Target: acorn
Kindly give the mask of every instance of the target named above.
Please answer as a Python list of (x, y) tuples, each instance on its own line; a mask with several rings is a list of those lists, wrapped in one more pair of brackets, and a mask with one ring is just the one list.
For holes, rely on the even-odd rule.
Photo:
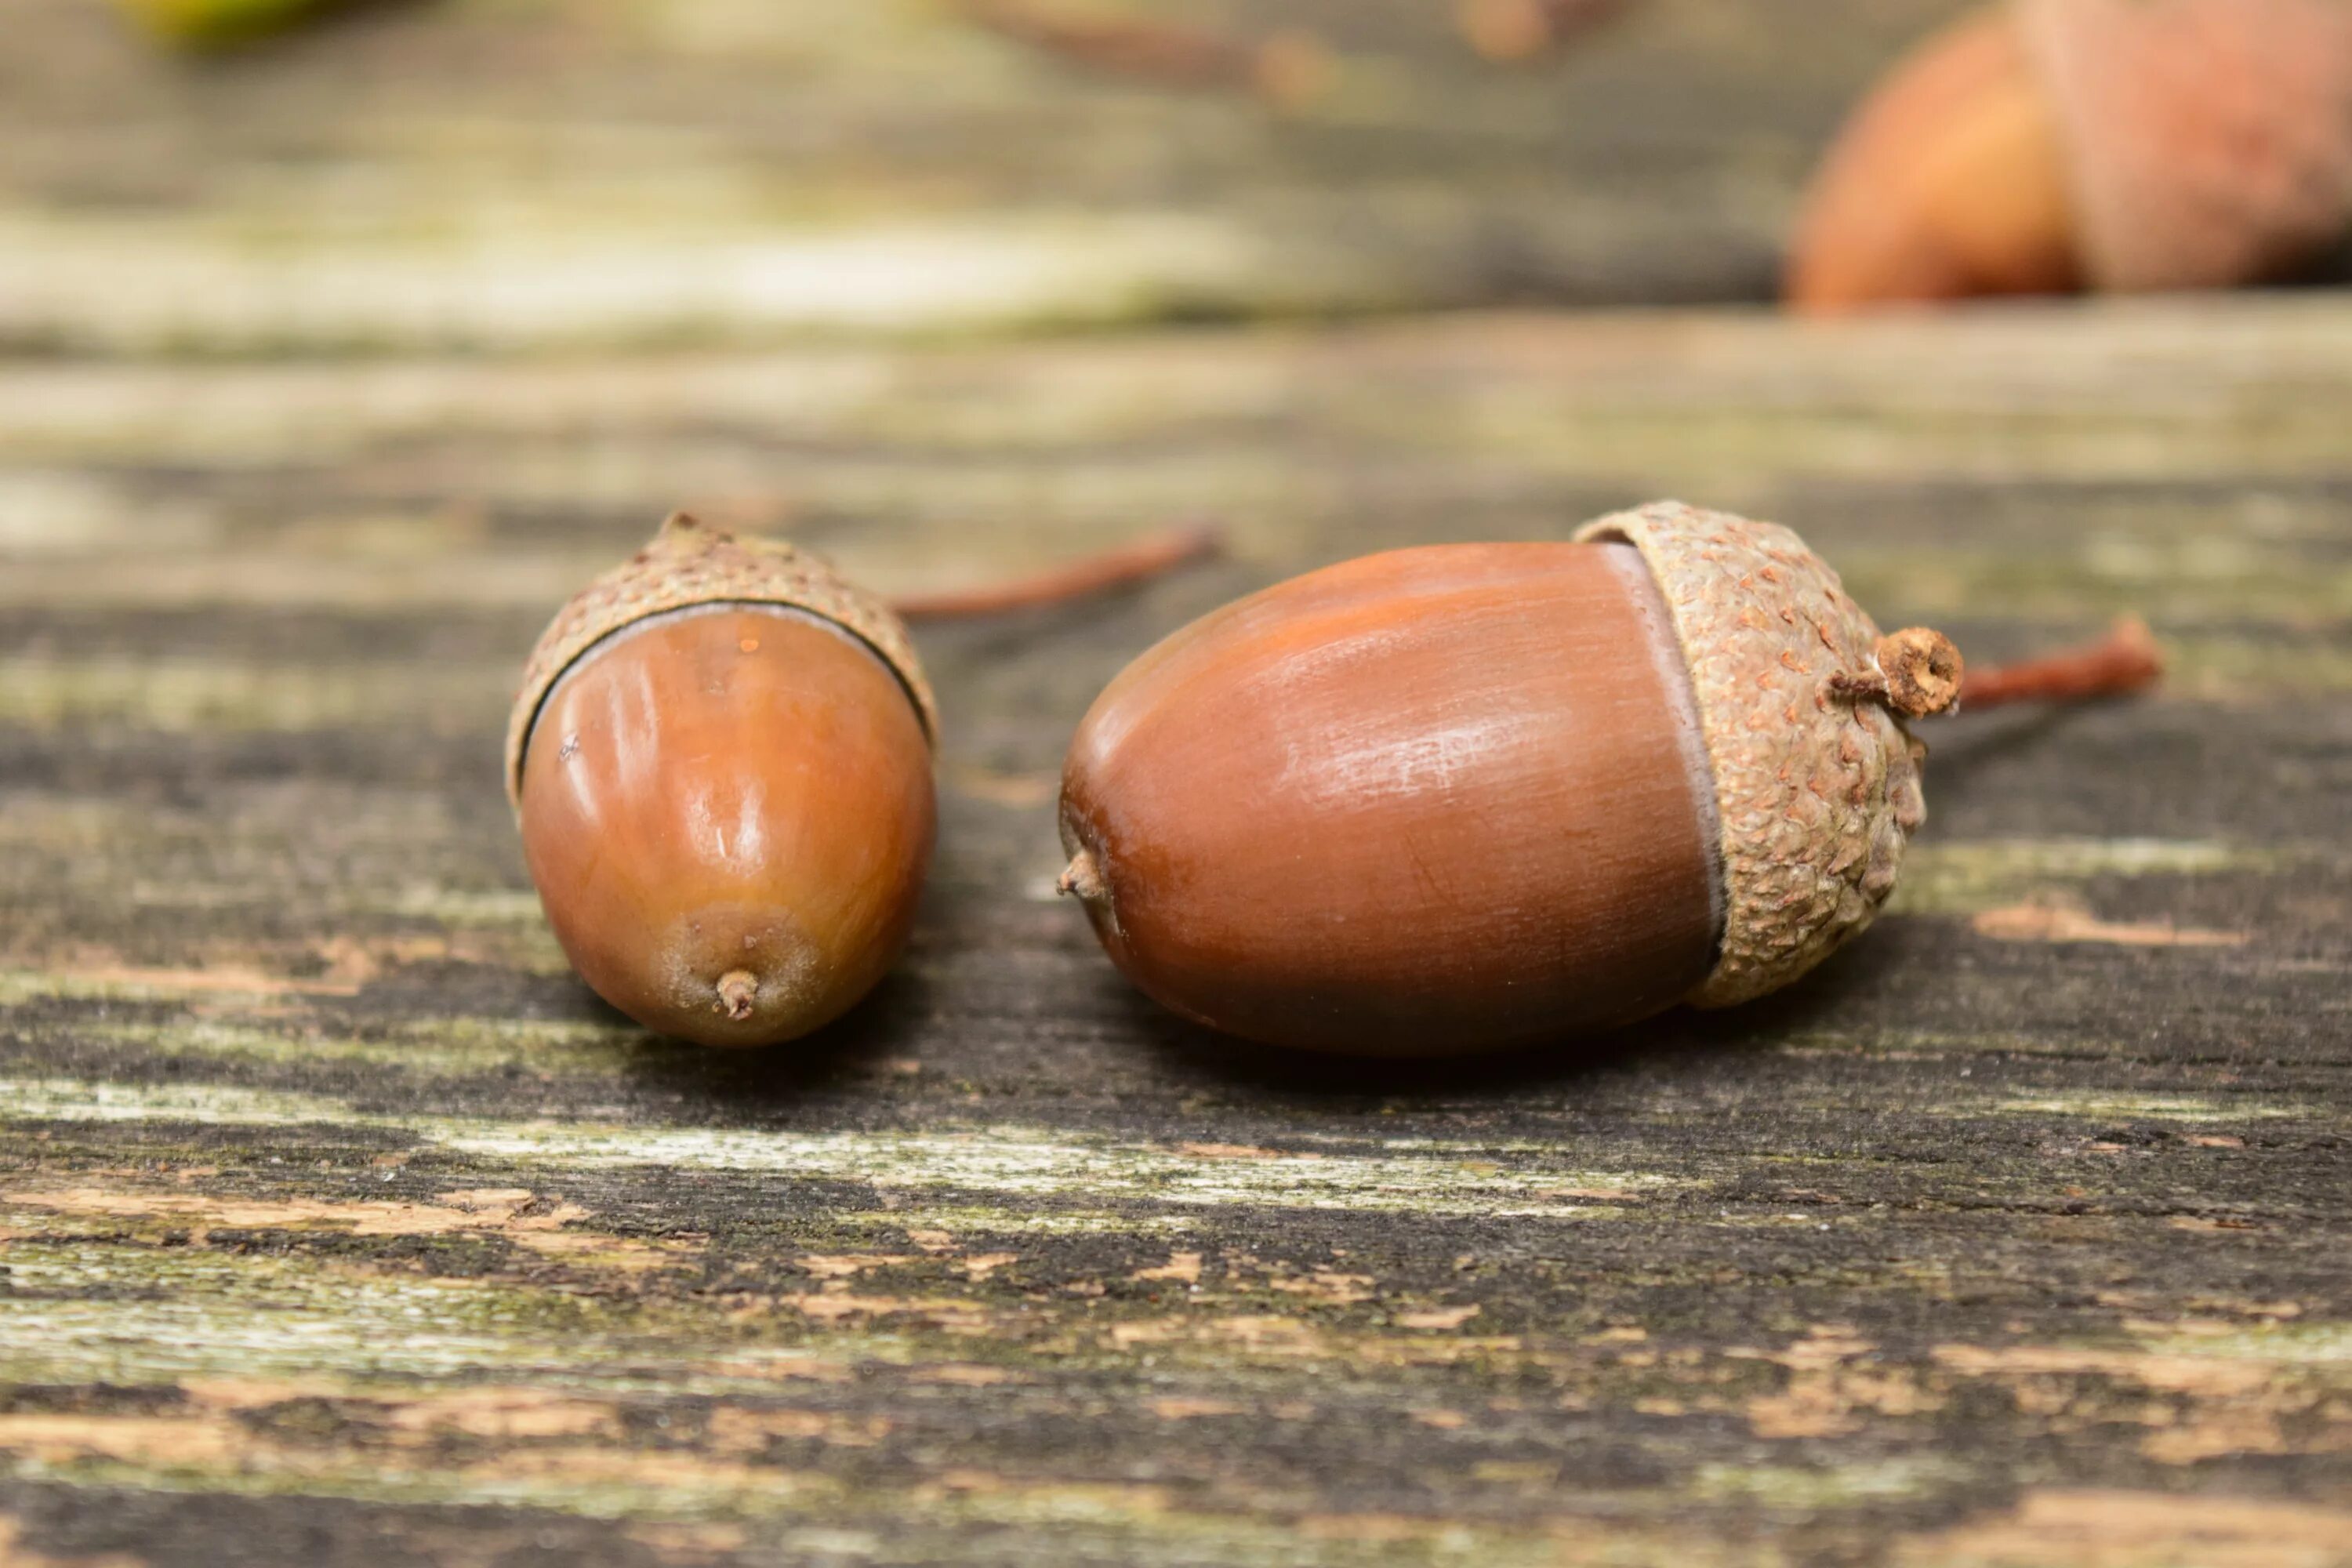
[(158, 40), (179, 47), (200, 50), (224, 48), (265, 40), (350, 4), (352, 0), (117, 0), (118, 5)]
[(1723, 1007), (1787, 986), (1865, 928), (1895, 886), (1907, 837), (1924, 819), (1919, 747), (1902, 722), (1950, 706), (1962, 673), (1951, 643), (1925, 629), (1883, 636), (1827, 565), (1786, 528), (1664, 501), (1594, 521), (1570, 542), (1443, 545), (1373, 554), (1288, 580), (1209, 614), (1144, 653), (1109, 684), (1080, 723), (1062, 775), (1063, 890), (1080, 899), (1108, 956), (1142, 991), (1181, 1015), (1221, 1031), (1283, 1046), (1394, 1056), (1462, 1053), (1606, 1030), (1683, 1004)]
[(1786, 298), (1798, 310), (1827, 314), (1889, 302), (2090, 289), (2136, 291), (2227, 287), (2274, 279), (2310, 261), (2352, 227), (2352, 5), (2343, 0), (2015, 0), (1972, 14), (1899, 62), (1847, 122), (1814, 178), (1791, 250)]
[(531, 653), (509, 722), (505, 771), (529, 868), (549, 921), (572, 965), (604, 999), (651, 1029), (706, 1045), (754, 1047), (799, 1037), (837, 1017), (872, 988), (895, 959), (909, 931), (934, 840), (933, 700), (898, 616), (815, 559), (785, 544), (733, 538), (676, 514), (633, 559), (592, 583), (560, 611)]

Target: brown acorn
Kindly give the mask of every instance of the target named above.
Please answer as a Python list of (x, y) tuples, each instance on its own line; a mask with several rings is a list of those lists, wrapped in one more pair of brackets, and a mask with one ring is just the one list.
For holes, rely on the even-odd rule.
[(533, 650), (509, 725), (506, 773), (530, 873), (556, 936), (577, 972), (606, 1000), (651, 1029), (712, 1046), (758, 1046), (798, 1037), (838, 1016), (875, 984), (904, 945), (935, 836), (931, 697), (898, 616), (815, 560), (787, 545), (731, 538), (681, 514), (669, 519), (648, 547), (567, 603)]
[(1061, 887), (1083, 900), (1103, 946), (1129, 978), (1166, 1006), (1213, 1028), (1275, 1044), (1382, 1055), (1445, 1055), (1601, 1030), (1687, 1002), (1726, 1006), (1788, 984), (1865, 927), (1893, 888), (1907, 836), (1923, 820), (1917, 748), (1898, 721), (1948, 707), (1958, 689), (1958, 656), (1934, 632), (1881, 635), (1825, 564), (1786, 529), (1665, 501), (1598, 521), (1570, 542), (1447, 545), (1376, 554), (1297, 577), (1211, 613), (1139, 657), (1107, 688), (1083, 721), (1066, 762), (1059, 821), (1070, 863)]
[(2352, 226), (2352, 6), (2344, 0), (2015, 0), (1972, 15), (1900, 61), (1850, 119), (1815, 176), (1791, 250), (1786, 297), (1799, 310), (1825, 314), (1884, 303), (2091, 289), (2123, 291), (2224, 287), (2278, 278), (2325, 248)]

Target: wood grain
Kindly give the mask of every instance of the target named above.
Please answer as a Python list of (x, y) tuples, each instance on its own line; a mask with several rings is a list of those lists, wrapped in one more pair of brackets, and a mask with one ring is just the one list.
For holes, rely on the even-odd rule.
[[(209, 363), (55, 358), (0, 366), (0, 1560), (28, 1563), (1477, 1563), (2342, 1564), (2351, 1532), (2352, 860), (2352, 305), (2315, 295), (1804, 329), (1744, 313), (1538, 316), (1016, 343), (606, 355), (579, 365), (438, 358)], [(1192, 1033), (1133, 995), (1049, 883), (1058, 866), (1050, 782), (1078, 713), (1132, 652), (1219, 601), (1321, 562), (1415, 540), (1561, 537), (1581, 517), (1669, 490), (1797, 525), (1887, 624), (1931, 619), (1981, 658), (2011, 658), (2146, 613), (2180, 671), (2156, 698), (2058, 716), (1994, 713), (1934, 729), (1928, 825), (1892, 915), (1791, 994), (1720, 1016), (1668, 1016), (1605, 1056), (1412, 1068), (1298, 1061)], [(907, 963), (818, 1048), (746, 1059), (650, 1040), (569, 978), (530, 895), (499, 779), (499, 727), (521, 657), (557, 597), (677, 504), (791, 530), (882, 588), (942, 588), (1209, 515), (1229, 523), (1235, 553), (1101, 604), (923, 631), (945, 714), (941, 849)]]
[(105, 0), (10, 0), (0, 103), (0, 345), (51, 351), (230, 354), (718, 343), (1387, 311), (1435, 306), (1764, 299), (1776, 288), (1782, 241), (1809, 168), (1849, 103), (1891, 56), (1965, 7), (1966, 0), (1654, 0), (1539, 59), (1501, 68), (1475, 50), (1446, 0), (1042, 0), (1031, 9), (1076, 21), (1139, 18), (1193, 36), (1269, 41), (1311, 61), (1316, 90), (1297, 101), (1086, 66), (989, 30), (950, 0), (891, 0), (849, 7), (811, 0), (429, 0), (366, 5), (248, 53), (187, 58), (147, 46)]

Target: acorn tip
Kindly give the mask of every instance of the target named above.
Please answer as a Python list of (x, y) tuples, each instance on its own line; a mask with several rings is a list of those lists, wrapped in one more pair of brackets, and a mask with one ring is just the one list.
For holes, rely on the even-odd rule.
[(1076, 854), (1056, 881), (1056, 891), (1065, 896), (1075, 896), (1085, 901), (1097, 900), (1108, 893), (1098, 863), (1090, 850), (1081, 849)]
[(749, 971), (739, 969), (729, 972), (720, 978), (717, 985), (719, 1000), (713, 1010), (723, 1012), (731, 1021), (740, 1022), (751, 1017), (759, 988), (758, 977)]

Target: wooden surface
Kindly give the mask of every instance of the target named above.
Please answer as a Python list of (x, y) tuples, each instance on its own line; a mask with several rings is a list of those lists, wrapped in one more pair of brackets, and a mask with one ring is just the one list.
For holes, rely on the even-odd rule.
[(191, 64), (137, 47), (106, 0), (6, 0), (0, 62), (0, 346), (221, 353), (753, 341), (820, 333), (957, 334), (1007, 327), (1380, 311), (1432, 305), (1765, 298), (1774, 288), (1782, 234), (1821, 142), (1893, 51), (1964, 8), (1967, 0), (1642, 0), (1558, 56), (1506, 68), (1482, 60), (1462, 38), (1450, 0), (1022, 0), (1053, 16), (1137, 16), (1250, 41), (1307, 36), (1330, 64), (1321, 93), (1286, 107), (1237, 90), (1171, 90), (1053, 58), (972, 26), (952, 0), (390, 0), (252, 52)]
[[(1332, 37), (1347, 89), (1318, 109), (1099, 83), (918, 8), (509, 0), (389, 8), (251, 57), (167, 68), (82, 0), (13, 0), (0, 57), (0, 1563), (14, 1568), (853, 1564), (1890, 1564), (1896, 1568), (2339, 1568), (2352, 1549), (2352, 296), (2047, 309), (1805, 329), (1747, 310), (1171, 325), (1160, 320), (1759, 292), (1810, 143), (1886, 48), (1951, 7), (1888, 0), (1661, 0), (1559, 62), (1499, 74), (1466, 55), (1437, 5), (1268, 6)], [(1931, 728), (1930, 821), (1890, 916), (1806, 985), (1734, 1014), (1674, 1016), (1595, 1048), (1421, 1070), (1290, 1060), (1189, 1031), (1129, 992), (1051, 885), (1053, 782), (1068, 731), (1101, 682), (1155, 637), (1239, 592), (1366, 549), (1454, 538), (1555, 538), (1600, 510), (1668, 493), (1797, 525), (1886, 624), (1931, 621), (1979, 658), (2021, 655), (2145, 613), (2178, 662), (2160, 698), (2056, 716), (1987, 713)], [(908, 959), (866, 1008), (809, 1049), (725, 1058), (646, 1038), (568, 976), (526, 883), (498, 775), (507, 693), (552, 606), (677, 506), (796, 536), (892, 591), (976, 582), (1194, 518), (1223, 522), (1234, 554), (1115, 601), (923, 633), (944, 711), (941, 849)], [(1030, 340), (1043, 320), (1132, 330)], [(727, 254), (774, 286), (728, 293)]]
[[(1476, 319), (1355, 331), (604, 362), (592, 370), (458, 362), (209, 366), (23, 362), (0, 371), (7, 559), (0, 661), (0, 1515), (24, 1563), (2337, 1563), (2352, 1541), (2352, 1044), (2347, 787), (2352, 787), (2352, 304), (2320, 297), (1811, 331), (1746, 315)], [(1733, 1015), (1673, 1017), (1600, 1049), (1424, 1073), (1287, 1061), (1190, 1033), (1129, 994), (1051, 881), (1053, 771), (1076, 715), (1124, 658), (1194, 613), (1294, 568), (1411, 538), (1550, 537), (1601, 508), (1668, 489), (1798, 522), (1888, 621), (1934, 618), (1981, 656), (2029, 650), (2143, 608), (2180, 663), (2162, 699), (2049, 718), (1991, 714), (1935, 729), (1928, 827), (1894, 915), (1806, 986)], [(789, 523), (874, 583), (912, 587), (1045, 560), (1180, 514), (1227, 519), (1238, 554), (1117, 603), (926, 634), (947, 721), (942, 849), (908, 963), (823, 1048), (740, 1058), (653, 1042), (602, 1011), (565, 973), (528, 891), (496, 775), (506, 690), (551, 600), (680, 499)]]

